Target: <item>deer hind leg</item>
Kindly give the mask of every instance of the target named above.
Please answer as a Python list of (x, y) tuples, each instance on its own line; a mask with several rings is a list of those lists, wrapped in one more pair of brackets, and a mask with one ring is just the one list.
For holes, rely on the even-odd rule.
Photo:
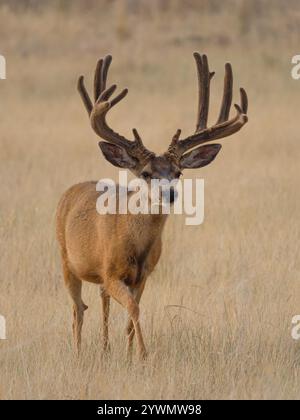
[[(132, 354), (133, 342), (135, 331), (133, 322), (131, 318), (129, 318), (126, 329), (127, 340), (127, 355), (129, 359), (131, 358)], [(145, 287), (146, 279), (142, 281), (142, 282), (138, 288), (132, 290), (133, 297), (134, 297), (137, 304), (139, 304), (141, 297)]]
[(66, 286), (69, 292), (73, 302), (73, 326), (72, 324), (73, 332), (74, 342), (76, 350), (78, 355), (80, 354), (81, 346), (81, 336), (83, 321), (83, 316), (84, 312), (88, 307), (82, 300), (81, 294), (82, 286), (82, 281), (77, 278), (68, 268), (65, 264), (64, 267), (64, 277)]
[(107, 352), (110, 348), (108, 336), (108, 322), (110, 306), (110, 297), (103, 287), (100, 286), (100, 293), (102, 301), (102, 310), (103, 314), (102, 318), (103, 344), (103, 351)]
[(147, 355), (146, 350), (144, 343), (141, 329), (139, 321), (139, 308), (138, 304), (130, 292), (122, 281), (118, 280), (111, 280), (107, 285), (106, 289), (109, 294), (125, 308), (126, 308), (131, 319), (132, 320), (137, 339), (138, 345), (139, 355), (141, 359), (145, 359)]

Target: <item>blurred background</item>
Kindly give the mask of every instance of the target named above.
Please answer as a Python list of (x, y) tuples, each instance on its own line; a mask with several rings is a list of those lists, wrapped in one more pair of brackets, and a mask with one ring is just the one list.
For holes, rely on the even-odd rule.
[[(0, 52), (7, 61), (7, 80), (0, 80), (0, 245), (0, 312), (7, 320), (7, 341), (0, 340), (0, 398), (259, 398), (300, 398), (299, 343), (291, 338), (291, 318), (300, 311), (299, 281), (300, 273), (299, 250), (299, 104), (300, 82), (291, 78), (291, 58), (300, 52), (300, 5), (298, 1), (178, 0), (108, 0), (63, 1), (13, 0), (0, 2)], [(79, 363), (73, 358), (71, 334), (71, 304), (64, 289), (54, 225), (56, 205), (63, 191), (74, 183), (104, 177), (117, 178), (118, 171), (103, 159), (76, 88), (78, 76), (84, 74), (88, 88), (92, 88), (93, 72), (97, 59), (110, 52), (114, 57), (108, 80), (130, 90), (127, 98), (112, 110), (109, 120), (115, 130), (130, 137), (132, 127), (137, 127), (147, 146), (157, 152), (164, 152), (177, 128), (181, 128), (184, 136), (194, 132), (197, 97), (197, 81), (193, 51), (208, 54), (210, 69), (217, 72), (211, 84), (210, 123), (215, 123), (221, 101), (225, 61), (232, 62), (234, 78), (234, 101), (239, 102), (238, 87), (245, 87), (249, 98), (249, 123), (237, 134), (222, 141), (223, 149), (213, 164), (199, 171), (186, 171), (185, 176), (205, 178), (205, 221), (200, 227), (185, 226), (183, 217), (171, 216), (166, 227), (162, 260), (148, 282), (141, 304), (143, 330), (150, 355), (146, 366), (127, 366), (125, 354), (125, 313), (117, 304), (113, 305), (111, 319), (112, 354), (107, 358), (101, 357), (100, 334), (100, 302), (97, 287), (85, 284), (84, 299), (89, 306), (85, 319), (82, 358)]]

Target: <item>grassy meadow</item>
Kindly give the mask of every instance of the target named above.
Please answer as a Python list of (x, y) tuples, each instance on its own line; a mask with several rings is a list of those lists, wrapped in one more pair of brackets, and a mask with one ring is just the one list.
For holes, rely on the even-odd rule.
[[(268, 1), (164, 1), (78, 0), (74, 2), (0, 1), (0, 51), (7, 61), (7, 79), (0, 82), (0, 312), (7, 320), (7, 340), (0, 340), (0, 399), (235, 399), (300, 398), (300, 343), (291, 338), (291, 318), (300, 312), (300, 221), (299, 167), (300, 157), (299, 116), (300, 81), (291, 79), (291, 57), (299, 52), (300, 8), (298, 2)], [(208, 54), (211, 69), (216, 71), (211, 90), (210, 123), (214, 122), (220, 105), (225, 61), (231, 61), (234, 74), (234, 100), (239, 101), (238, 87), (243, 86), (249, 95), (249, 123), (237, 134), (222, 141), (223, 148), (215, 162), (206, 168), (184, 173), (205, 178), (205, 220), (201, 226), (186, 226), (182, 216), (170, 216), (165, 229), (163, 255), (155, 271), (149, 279), (141, 303), (141, 321), (149, 358), (142, 365), (135, 356), (132, 365), (127, 364), (125, 330), (127, 315), (117, 303), (112, 303), (110, 322), (111, 354), (104, 357), (101, 353), (100, 337), (101, 329), (99, 289), (91, 284), (84, 284), (83, 297), (89, 308), (85, 314), (82, 357), (78, 362), (73, 353), (71, 328), (72, 308), (63, 281), (54, 223), (56, 206), (61, 195), (72, 184), (86, 180), (117, 176), (117, 170), (104, 160), (76, 89), (77, 76), (83, 74), (90, 89), (97, 59), (110, 52), (114, 57), (109, 79), (120, 87), (129, 87), (128, 97), (111, 112), (110, 123), (116, 130), (130, 137), (131, 127), (137, 127), (147, 147), (162, 153), (178, 127), (183, 129), (183, 136), (193, 132), (195, 123), (197, 81), (192, 51)]]

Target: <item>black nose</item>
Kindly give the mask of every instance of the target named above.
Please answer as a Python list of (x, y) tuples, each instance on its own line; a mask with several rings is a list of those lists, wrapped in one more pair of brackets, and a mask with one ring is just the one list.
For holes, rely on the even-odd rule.
[(175, 200), (175, 193), (173, 188), (171, 188), (170, 191), (170, 203), (173, 203)]

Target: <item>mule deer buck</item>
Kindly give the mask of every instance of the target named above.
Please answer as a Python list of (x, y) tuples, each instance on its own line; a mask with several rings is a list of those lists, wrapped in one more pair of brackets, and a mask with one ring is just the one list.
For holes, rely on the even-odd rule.
[[(131, 354), (133, 338), (136, 333), (139, 354), (142, 359), (147, 355), (139, 320), (139, 303), (148, 277), (158, 262), (161, 254), (162, 244), (162, 233), (167, 214), (99, 214), (96, 210), (96, 201), (98, 197), (96, 182), (91, 181), (74, 185), (64, 193), (58, 206), (57, 215), (57, 236), (61, 250), (63, 271), (65, 283), (73, 301), (73, 332), (77, 351), (80, 351), (84, 312), (87, 308), (81, 297), (82, 283), (85, 281), (94, 283), (100, 286), (103, 314), (103, 349), (108, 350), (108, 325), (110, 298), (112, 297), (127, 310), (129, 317), (127, 328), (128, 343), (127, 352)], [(209, 71), (207, 56), (194, 53), (198, 77), (198, 109), (195, 133), (180, 140), (180, 129), (176, 132), (166, 152), (159, 156), (145, 147), (136, 129), (133, 129), (134, 140), (127, 139), (109, 127), (106, 118), (108, 111), (125, 97), (128, 91), (125, 89), (111, 100), (117, 85), (107, 86), (107, 75), (112, 59), (110, 55), (98, 61), (94, 79), (94, 104), (91, 100), (84, 85), (83, 75), (79, 78), (78, 89), (89, 116), (92, 128), (104, 141), (99, 142), (99, 146), (105, 158), (114, 166), (128, 169), (137, 177), (142, 178), (149, 183), (153, 178), (173, 180), (180, 177), (182, 170), (188, 168), (200, 168), (212, 162), (220, 150), (221, 144), (202, 145), (208, 142), (232, 135), (241, 129), (247, 121), (247, 96), (244, 90), (240, 88), (241, 104), (235, 106), (237, 113), (233, 118), (229, 118), (232, 99), (232, 91), (233, 79), (231, 66), (228, 62), (225, 67), (224, 89), (220, 112), (216, 124), (207, 128), (210, 90), (210, 81), (215, 73)], [(169, 194), (169, 202), (174, 202), (175, 195), (173, 189)]]

